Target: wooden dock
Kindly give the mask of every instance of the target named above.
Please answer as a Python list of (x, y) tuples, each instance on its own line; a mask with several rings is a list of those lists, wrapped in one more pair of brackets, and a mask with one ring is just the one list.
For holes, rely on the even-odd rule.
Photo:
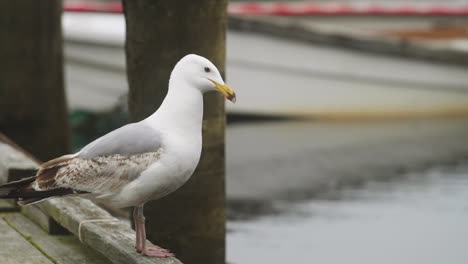
[(48, 233), (37, 224), (23, 214), (8, 202), (0, 201), (0, 229), (2, 244), (0, 248), (0, 263), (28, 263), (32, 264), (65, 263), (112, 263), (106, 257), (87, 246), (80, 243), (77, 238), (69, 234), (59, 234), (53, 235)]
[[(12, 201), (0, 200), (0, 264), (59, 264), (82, 263), (90, 264), (97, 263), (102, 264), (111, 263), (166, 264), (183, 264), (175, 258), (165, 258), (161, 259), (145, 257), (136, 253), (134, 247), (135, 233), (129, 225), (114, 217), (109, 213), (89, 200), (76, 197), (67, 197), (65, 198), (56, 198), (25, 207), (19, 207)], [(5, 182), (32, 175), (38, 164), (23, 151), (0, 137), (0, 184)]]

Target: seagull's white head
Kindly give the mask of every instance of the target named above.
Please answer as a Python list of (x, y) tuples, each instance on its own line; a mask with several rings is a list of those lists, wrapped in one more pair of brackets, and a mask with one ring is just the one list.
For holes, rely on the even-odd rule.
[(236, 101), (236, 96), (234, 92), (223, 80), (220, 73), (214, 64), (205, 58), (194, 54), (190, 54), (183, 57), (175, 66), (171, 74), (171, 78), (182, 78), (191, 84), (203, 93), (211, 91), (219, 91), (227, 99), (235, 103)]

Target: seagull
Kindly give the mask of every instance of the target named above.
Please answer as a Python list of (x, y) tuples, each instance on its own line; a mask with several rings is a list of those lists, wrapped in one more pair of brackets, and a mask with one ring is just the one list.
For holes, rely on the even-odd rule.
[(142, 121), (125, 125), (95, 140), (74, 154), (65, 155), (41, 164), (38, 171), (34, 176), (5, 184), (0, 186), (0, 198), (16, 198), (19, 205), (27, 205), (50, 198), (67, 195), (79, 195), (103, 202), (117, 208), (135, 206), (133, 213), (136, 235), (136, 251), (142, 255), (156, 257), (170, 257), (175, 256), (167, 249), (146, 247), (145, 219), (143, 213), (144, 203), (161, 198), (173, 192), (184, 184), (193, 173), (200, 159), (202, 142), (203, 94), (210, 91), (218, 91), (227, 99), (235, 103), (236, 97), (234, 92), (224, 81), (215, 65), (205, 58), (194, 54), (189, 54), (182, 58), (175, 66), (170, 76), (168, 92), (163, 102), (156, 112)]

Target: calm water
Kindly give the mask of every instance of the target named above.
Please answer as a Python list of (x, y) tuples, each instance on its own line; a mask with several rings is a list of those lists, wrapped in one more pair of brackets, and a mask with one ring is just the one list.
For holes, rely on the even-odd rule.
[(228, 222), (228, 261), (233, 264), (290, 263), (294, 260), (303, 263), (339, 263), (356, 264), (377, 263), (440, 264), (444, 263), (457, 264), (468, 263), (468, 166), (459, 165), (451, 168), (434, 168), (416, 173), (409, 173), (398, 179), (388, 182), (371, 182), (357, 189), (350, 189), (332, 194), (325, 199), (292, 203), (277, 203), (276, 207), (283, 208), (284, 213), (272, 216), (265, 216), (251, 220)]

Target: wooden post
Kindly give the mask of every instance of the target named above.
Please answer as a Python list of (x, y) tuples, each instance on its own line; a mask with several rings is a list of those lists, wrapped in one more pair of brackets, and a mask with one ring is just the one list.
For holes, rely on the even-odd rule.
[[(223, 74), (225, 66), (225, 33), (227, 18), (227, 0), (214, 1), (210, 0), (193, 1), (189, 0), (174, 1), (152, 0), (123, 0), (127, 27), (126, 47), (127, 61), (127, 71), (130, 90), (129, 95), (129, 108), (132, 121), (138, 121), (153, 113), (159, 106), (166, 94), (170, 72), (177, 61), (186, 54), (193, 53), (209, 58)], [(180, 190), (160, 200), (148, 203), (145, 207), (148, 238), (159, 245), (172, 249), (183, 262), (195, 264), (225, 263), (225, 212), (224, 137), (225, 120), (224, 113), (224, 97), (213, 93), (205, 96), (203, 132), (203, 152), (198, 168), (190, 180)]]
[(70, 151), (69, 134), (65, 101), (62, 60), (61, 13), (62, 6), (60, 0), (39, 1), (35, 0), (16, 0), (14, 1), (0, 1), (0, 130), (21, 146), (42, 160), (50, 159)]

